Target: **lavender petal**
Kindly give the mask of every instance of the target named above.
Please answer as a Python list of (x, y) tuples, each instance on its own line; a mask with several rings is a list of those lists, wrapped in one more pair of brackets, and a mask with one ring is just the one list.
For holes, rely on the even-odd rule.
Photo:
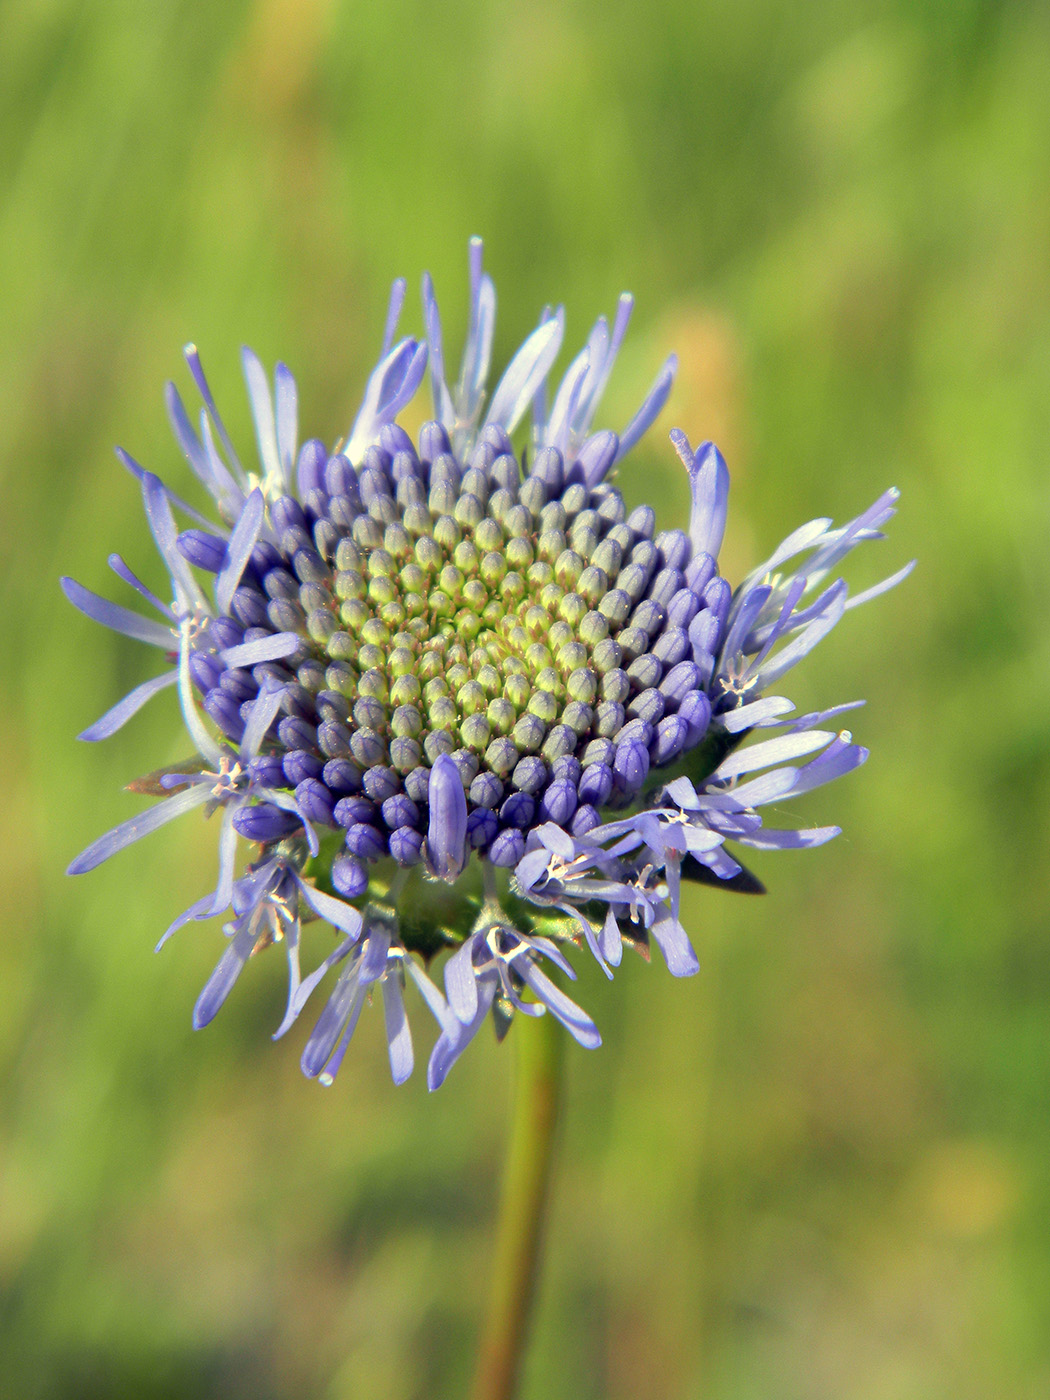
[(239, 929), (233, 940), (224, 952), (196, 1002), (193, 1013), (193, 1028), (199, 1030), (211, 1022), (226, 1000), (251, 953), (257, 938), (256, 930), (248, 923)]
[(265, 503), (262, 491), (257, 488), (248, 496), (227, 546), (227, 560), (216, 580), (216, 602), (220, 613), (228, 614), (233, 597), (240, 583), (246, 565), (253, 549), (258, 540), (264, 517)]
[(428, 1066), (427, 1086), (432, 1092), (441, 1086), (453, 1065), (472, 1040), (484, 1021), (492, 1005), (498, 984), (494, 976), (485, 980), (479, 987), (478, 1010), (469, 1026), (463, 1026), (454, 1030), (446, 1029), (435, 1043)]
[(444, 978), (448, 1004), (458, 1020), (468, 1026), (476, 1017), (478, 1006), (478, 990), (473, 964), (474, 939), (470, 937), (448, 960), (444, 969)]
[(251, 667), (264, 662), (284, 659), (292, 655), (302, 647), (302, 639), (295, 632), (280, 632), (229, 648), (224, 649), (220, 654), (223, 661), (228, 668)]
[(636, 444), (652, 426), (668, 399), (678, 367), (677, 356), (671, 354), (662, 368), (642, 405), (619, 436), (617, 460), (621, 460)]
[(511, 433), (547, 374), (559, 351), (564, 330), (564, 313), (560, 308), (552, 319), (540, 325), (526, 340), (516, 354), (497, 386), (484, 425), (496, 424)]
[(601, 1037), (593, 1020), (537, 967), (531, 963), (525, 963), (521, 969), (523, 979), (540, 1001), (566, 1028), (582, 1047), (589, 1049), (598, 1048), (601, 1044)]
[(88, 742), (97, 742), (114, 734), (156, 694), (176, 683), (177, 674), (174, 670), (164, 675), (153, 678), (139, 685), (77, 737)]
[(95, 841), (70, 864), (67, 871), (69, 875), (83, 874), (97, 866), (114, 854), (170, 821), (206, 801), (211, 793), (206, 784), (196, 784), (125, 821)]
[(173, 649), (173, 637), (171, 628), (112, 602), (94, 593), (70, 577), (64, 576), (60, 582), (67, 599), (80, 611), (93, 620), (121, 634), (169, 651)]
[(729, 780), (774, 764), (794, 759), (821, 749), (835, 737), (828, 731), (812, 730), (798, 733), (785, 734), (738, 750), (725, 759), (712, 776), (717, 780)]
[(385, 1024), (392, 1077), (396, 1086), (404, 1083), (411, 1075), (414, 1065), (414, 1058), (410, 1026), (406, 1015), (400, 982), (396, 976), (391, 975), (384, 978), (381, 984), (383, 999)]
[(699, 971), (699, 961), (682, 925), (665, 907), (649, 931), (664, 958), (669, 970), (674, 977), (693, 976)]

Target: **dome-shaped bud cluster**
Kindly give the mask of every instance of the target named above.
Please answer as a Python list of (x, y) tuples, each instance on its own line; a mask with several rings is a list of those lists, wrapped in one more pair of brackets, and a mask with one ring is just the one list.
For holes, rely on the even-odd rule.
[[(551, 821), (580, 837), (600, 823), (600, 808), (622, 808), (639, 794), (649, 775), (700, 741), (712, 711), (688, 630), (705, 627), (715, 652), (729, 595), (709, 554), (693, 555), (688, 535), (678, 530), (654, 534), (654, 513), (644, 506), (628, 514), (619, 490), (605, 481), (590, 487), (553, 446), (538, 453), (524, 475), (504, 430), (485, 428), (465, 463), (456, 459), (441, 423), (424, 425), (417, 450), (399, 427), (387, 426), (357, 466), (308, 442), (301, 452), (302, 499), (283, 494), (269, 505), (273, 541), (256, 543), (225, 617), (212, 624), (225, 649), (290, 632), (302, 640), (296, 655), (248, 668), (224, 668), (208, 638), (188, 658), (205, 710), (229, 738), (238, 742), (261, 683), (282, 686), (286, 712), (274, 727), (286, 781), (312, 822), (344, 828), (347, 857), (338, 865), (336, 885), (349, 896), (365, 889), (367, 863), (388, 855), (405, 867), (419, 862), (426, 830), (430, 769), (441, 753), (453, 757), (468, 797), (468, 843), (496, 866), (516, 866), (533, 828)], [(202, 531), (187, 531), (179, 540), (185, 557), (218, 570), (225, 553)]]

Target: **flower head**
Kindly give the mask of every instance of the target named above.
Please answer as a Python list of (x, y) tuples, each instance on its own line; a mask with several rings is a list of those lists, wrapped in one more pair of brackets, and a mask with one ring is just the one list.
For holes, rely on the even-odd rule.
[[(679, 916), (682, 878), (760, 889), (726, 844), (764, 849), (820, 845), (836, 828), (789, 831), (766, 827), (758, 809), (851, 771), (867, 752), (821, 724), (847, 706), (791, 720), (791, 702), (768, 692), (853, 606), (898, 581), (906, 569), (854, 599), (833, 571), (855, 545), (878, 537), (897, 499), (892, 490), (844, 528), (819, 519), (796, 531), (734, 591), (717, 569), (728, 504), (729, 471), (717, 448), (671, 433), (692, 490), (688, 529), (659, 530), (647, 506), (628, 512), (610, 474), (663, 408), (676, 367), (669, 358), (635, 417), (619, 433), (592, 425), (632, 309), (624, 295), (611, 328), (602, 317), (552, 393), (547, 384), (564, 335), (564, 312), (546, 312), (492, 390), (487, 389), (496, 299), (475, 239), (470, 248), (470, 324), (458, 380), (449, 387), (439, 311), (429, 276), (423, 280), (424, 339), (395, 339), (405, 284), (395, 283), (382, 352), (347, 438), (332, 451), (314, 439), (299, 445), (295, 379), (278, 364), (272, 388), (258, 359), (246, 349), (243, 363), (258, 441), (258, 468), (245, 468), (220, 417), (194, 346), (185, 355), (203, 404), (197, 428), (173, 385), (167, 402), (176, 438), (218, 517), (209, 521), (126, 455), (120, 457), (141, 483), (148, 524), (171, 579), (171, 604), (154, 596), (115, 555), (109, 563), (160, 617), (145, 617), (64, 579), (69, 600), (95, 620), (162, 650), (167, 669), (135, 690), (80, 737), (107, 738), (161, 688), (176, 686), (188, 734), (201, 757), (137, 786), (164, 799), (93, 843), (69, 868), (80, 874), (187, 809), (221, 810), (218, 884), (171, 927), (232, 909), (227, 948), (196, 1007), (196, 1025), (215, 1015), (252, 951), (284, 941), (289, 961), (288, 1028), (328, 970), (345, 963), (302, 1057), (306, 1074), (332, 1079), (366, 1000), (380, 988), (395, 1081), (406, 1078), (414, 1061), (402, 990), (412, 981), (440, 1026), (429, 1075), (435, 1088), (490, 1012), (501, 1029), (515, 1012), (556, 1015), (583, 1046), (601, 1043), (596, 1027), (541, 966), (572, 976), (563, 946), (582, 941), (610, 977), (626, 940), (645, 952), (655, 942), (673, 975), (693, 974), (699, 964)], [(313, 974), (299, 974), (303, 918), (331, 923), (338, 939)], [(435, 414), (414, 443), (396, 421), (428, 370)], [(445, 951), (444, 994), (422, 969)], [(750, 730), (773, 727), (780, 735), (740, 748)], [(246, 873), (236, 876), (239, 842), (252, 846)], [(527, 446), (519, 454), (513, 436), (528, 416)]]

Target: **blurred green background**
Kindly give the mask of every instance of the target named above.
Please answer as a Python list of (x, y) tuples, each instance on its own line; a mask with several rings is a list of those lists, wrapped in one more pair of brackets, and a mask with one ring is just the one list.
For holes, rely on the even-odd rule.
[[(134, 809), (121, 785), (186, 748), (170, 692), (104, 747), (77, 746), (73, 737), (156, 664), (72, 611), (56, 586), (65, 571), (116, 597), (104, 557), (117, 549), (157, 587), (164, 583), (133, 484), (111, 456), (114, 441), (176, 483), (187, 483), (161, 404), (165, 377), (187, 384), (180, 346), (196, 339), (236, 441), (252, 442), (237, 353), (242, 340), (297, 372), (304, 432), (332, 441), (348, 428), (379, 344), (389, 281), (407, 275), (413, 328), (422, 269), (433, 272), (454, 347), (466, 321), (466, 238), (482, 233), (500, 298), (496, 357), (502, 364), (548, 300), (567, 303), (571, 350), (626, 285), (639, 305), (599, 423), (624, 423), (671, 347), (683, 363), (669, 411), (620, 477), (626, 494), (679, 521), (688, 497), (666, 428), (720, 441), (735, 476), (725, 568), (735, 579), (804, 518), (854, 515), (890, 483), (905, 493), (890, 539), (852, 561), (858, 587), (918, 555), (920, 568), (898, 592), (847, 618), (789, 686), (801, 709), (867, 695), (852, 727), (873, 754), (864, 770), (784, 815), (845, 828), (830, 849), (754, 861), (772, 891), (764, 901), (698, 891), (687, 909), (703, 972), (684, 984), (630, 958), (611, 987), (583, 958), (579, 989), (607, 1041), (595, 1055), (571, 1048), (561, 1160), (524, 1397), (678, 1400), (1042, 1400), (1050, 1391), (1050, 735), (1050, 517), (1050, 9), (1013, 0), (833, 0), (829, 3), (404, 3), (8, 0), (0, 9), (0, 377), (4, 779), (0, 1191), (0, 1367), (5, 1395), (35, 1397), (454, 1397), (464, 1393), (485, 1292), (513, 1053), (484, 1034), (439, 1094), (390, 1087), (378, 1015), (367, 1015), (338, 1083), (326, 1092), (298, 1074), (305, 1028), (273, 1047), (285, 972), (275, 955), (254, 963), (216, 1024), (194, 1036), (189, 1011), (221, 943), (218, 923), (189, 929), (155, 958), (156, 935), (213, 878), (214, 831), (188, 820), (75, 882), (61, 873), (77, 850)], [(419, 1059), (430, 1049), (425, 1014), (415, 1009)]]

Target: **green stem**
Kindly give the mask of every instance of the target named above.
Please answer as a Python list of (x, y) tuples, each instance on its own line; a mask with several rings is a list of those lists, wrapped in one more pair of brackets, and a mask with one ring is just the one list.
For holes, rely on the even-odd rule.
[(471, 1400), (512, 1400), (516, 1393), (537, 1279), (560, 1096), (564, 1032), (550, 1013), (532, 1021), (519, 1014), (513, 1033), (517, 1048), (513, 1119), (500, 1203), (494, 1269)]

